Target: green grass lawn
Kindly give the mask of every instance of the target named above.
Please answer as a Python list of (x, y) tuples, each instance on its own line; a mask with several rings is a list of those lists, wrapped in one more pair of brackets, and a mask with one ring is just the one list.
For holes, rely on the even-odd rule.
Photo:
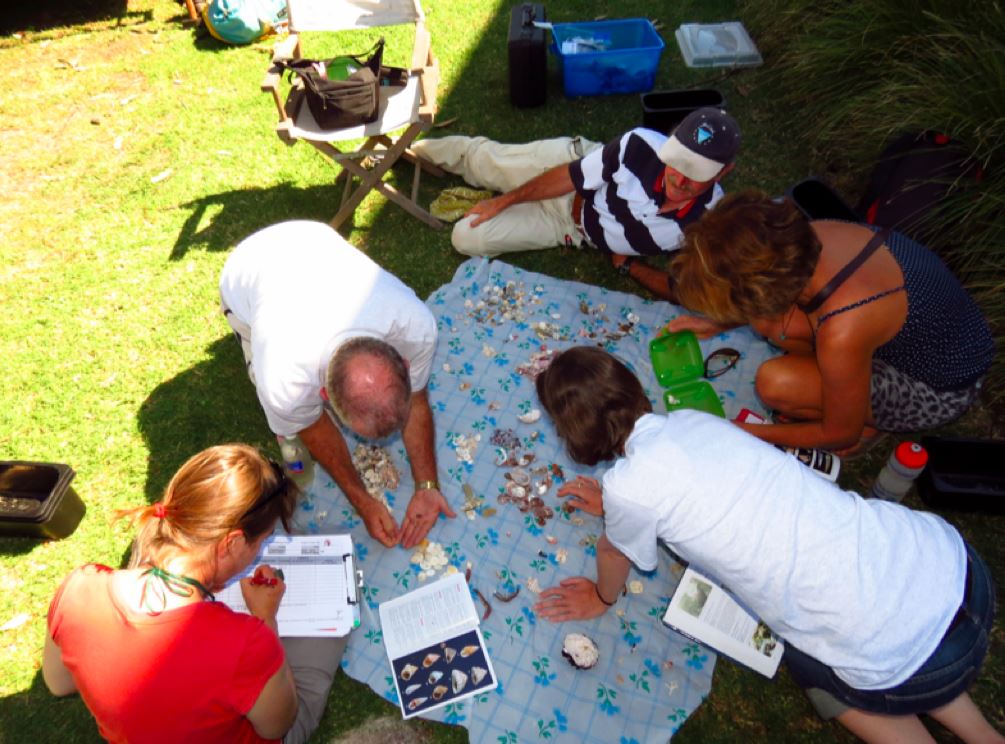
[[(211, 444), (238, 440), (277, 450), (217, 304), (217, 278), (230, 247), (257, 229), (288, 218), (331, 219), (338, 196), (331, 169), (308, 145), (284, 146), (274, 134), (275, 107), (258, 89), (271, 44), (226, 48), (183, 24), (184, 7), (170, 0), (91, 0), (64, 10), (55, 3), (17, 10), (4, 21), (0, 60), (7, 79), (0, 97), (0, 458), (69, 463), (77, 472), (74, 486), (88, 506), (87, 514), (74, 536), (59, 543), (0, 537), (0, 622), (15, 626), (0, 632), (0, 742), (89, 742), (99, 737), (80, 699), (54, 700), (42, 684), (39, 668), (48, 602), (64, 574), (87, 560), (119, 565), (129, 545), (129, 529), (111, 520), (114, 510), (156, 500), (171, 474), (189, 455)], [(485, 0), (427, 0), (428, 23), (442, 68), (440, 121), (457, 120), (432, 134), (483, 134), (509, 142), (574, 133), (604, 141), (642, 122), (636, 95), (565, 100), (553, 57), (547, 106), (519, 111), (507, 103), (505, 40), (510, 4)], [(786, 113), (761, 91), (773, 72), (771, 59), (759, 70), (727, 74), (686, 70), (671, 33), (682, 22), (736, 18), (732, 0), (600, 3), (574, 0), (547, 7), (554, 20), (646, 16), (660, 21), (667, 45), (656, 80), (659, 88), (718, 87), (745, 131), (742, 162), (725, 187), (758, 186), (775, 193), (808, 174), (807, 160), (786, 135)], [(723, 660), (717, 667), (712, 694), (676, 737), (681, 742), (787, 741), (849, 741), (851, 737), (817, 719), (783, 671), (773, 683)], [(372, 196), (343, 231), (350, 240), (425, 296), (450, 278), (462, 259), (451, 249), (448, 231), (437, 232)], [(397, 711), (368, 689), (340, 675), (317, 741), (332, 741)], [(632, 291), (595, 252), (557, 250), (510, 259), (531, 270)], [(988, 559), (1005, 597), (1005, 529), (1001, 518), (946, 514)], [(1003, 625), (998, 623), (988, 665), (974, 694), (1000, 727), (1005, 728)], [(358, 734), (358, 741), (393, 740), (466, 741), (465, 730), (418, 722), (390, 734)], [(843, 484), (856, 487), (879, 471), (881, 452), (847, 469)], [(960, 426), (985, 436), (995, 422), (980, 410)], [(425, 203), (454, 180), (426, 179), (422, 190)], [(392, 43), (388, 58), (402, 62), (407, 53)], [(407, 190), (411, 172), (404, 166), (395, 176)], [(366, 37), (348, 42), (354, 52), (367, 47)]]

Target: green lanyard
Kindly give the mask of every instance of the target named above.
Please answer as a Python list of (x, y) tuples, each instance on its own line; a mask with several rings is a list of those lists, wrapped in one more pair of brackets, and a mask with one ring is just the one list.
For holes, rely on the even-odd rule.
[[(159, 615), (165, 608), (167, 603), (165, 589), (176, 596), (191, 597), (195, 588), (208, 600), (215, 601), (215, 596), (201, 583), (195, 579), (186, 576), (174, 574), (155, 566), (148, 569), (141, 574), (145, 579), (141, 599), (144, 608), (152, 615)], [(151, 593), (159, 602), (161, 609), (156, 611), (151, 601)], [(151, 579), (159, 579), (157, 583), (152, 583)]]

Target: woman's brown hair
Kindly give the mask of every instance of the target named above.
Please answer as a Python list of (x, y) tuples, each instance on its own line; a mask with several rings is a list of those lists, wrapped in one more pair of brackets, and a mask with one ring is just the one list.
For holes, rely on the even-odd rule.
[(622, 455), (625, 443), (639, 417), (652, 411), (651, 404), (637, 378), (623, 363), (599, 348), (582, 346), (569, 349), (556, 356), (548, 368), (537, 377), (536, 386), (539, 399), (551, 418), (572, 459), (579, 463), (590, 465)]
[(295, 507), (298, 489), (286, 476), (281, 467), (263, 456), (257, 449), (243, 444), (229, 444), (211, 447), (195, 455), (185, 462), (170, 481), (159, 503), (120, 512), (115, 516), (130, 518), (139, 528), (130, 565), (148, 564), (161, 566), (178, 555), (208, 556), (214, 546), (233, 530), (240, 529), (250, 541), (270, 531), (278, 519), (289, 531), (289, 520)]
[(781, 315), (791, 307), (815, 270), (822, 247), (809, 222), (790, 199), (774, 200), (762, 192), (749, 190), (726, 196), (699, 220), (686, 228), (681, 248), (670, 261), (669, 270), (675, 279), (677, 296), (681, 305), (724, 323), (746, 323), (755, 318), (766, 318)]

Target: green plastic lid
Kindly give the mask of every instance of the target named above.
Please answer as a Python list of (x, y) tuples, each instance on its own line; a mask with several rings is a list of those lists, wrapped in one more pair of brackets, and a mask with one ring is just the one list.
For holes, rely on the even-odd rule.
[(691, 330), (674, 333), (668, 333), (657, 337), (650, 342), (649, 350), (654, 372), (661, 386), (666, 388), (678, 383), (701, 379), (704, 374), (704, 359), (695, 334)]
[(709, 382), (702, 380), (694, 380), (694, 381), (678, 384), (669, 389), (664, 391), (664, 404), (668, 412), (684, 409), (693, 409), (703, 411), (720, 417), (725, 418), (725, 412), (718, 395)]

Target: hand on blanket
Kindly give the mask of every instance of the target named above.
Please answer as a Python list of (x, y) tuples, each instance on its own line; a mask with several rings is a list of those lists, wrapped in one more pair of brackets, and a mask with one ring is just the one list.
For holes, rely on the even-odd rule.
[(596, 479), (578, 476), (576, 479), (562, 486), (557, 492), (558, 497), (570, 496), (565, 505), (566, 510), (578, 509), (595, 516), (603, 516), (602, 488)]
[(428, 488), (415, 492), (408, 506), (401, 530), (401, 546), (409, 550), (423, 540), (441, 513), (452, 519), (456, 516), (439, 489)]
[(378, 541), (386, 547), (392, 547), (399, 542), (399, 532), (397, 523), (384, 505), (376, 499), (369, 496), (357, 510), (364, 523), (369, 534), (372, 538)]
[(730, 329), (735, 325), (721, 324), (702, 316), (682, 315), (668, 322), (663, 330), (670, 333), (691, 330), (700, 339), (706, 339)]
[(539, 601), (535, 604), (534, 609), (538, 616), (553, 622), (560, 622), (595, 618), (605, 613), (610, 608), (599, 599), (595, 582), (583, 577), (576, 577), (562, 580), (559, 586), (546, 588), (541, 592)]

